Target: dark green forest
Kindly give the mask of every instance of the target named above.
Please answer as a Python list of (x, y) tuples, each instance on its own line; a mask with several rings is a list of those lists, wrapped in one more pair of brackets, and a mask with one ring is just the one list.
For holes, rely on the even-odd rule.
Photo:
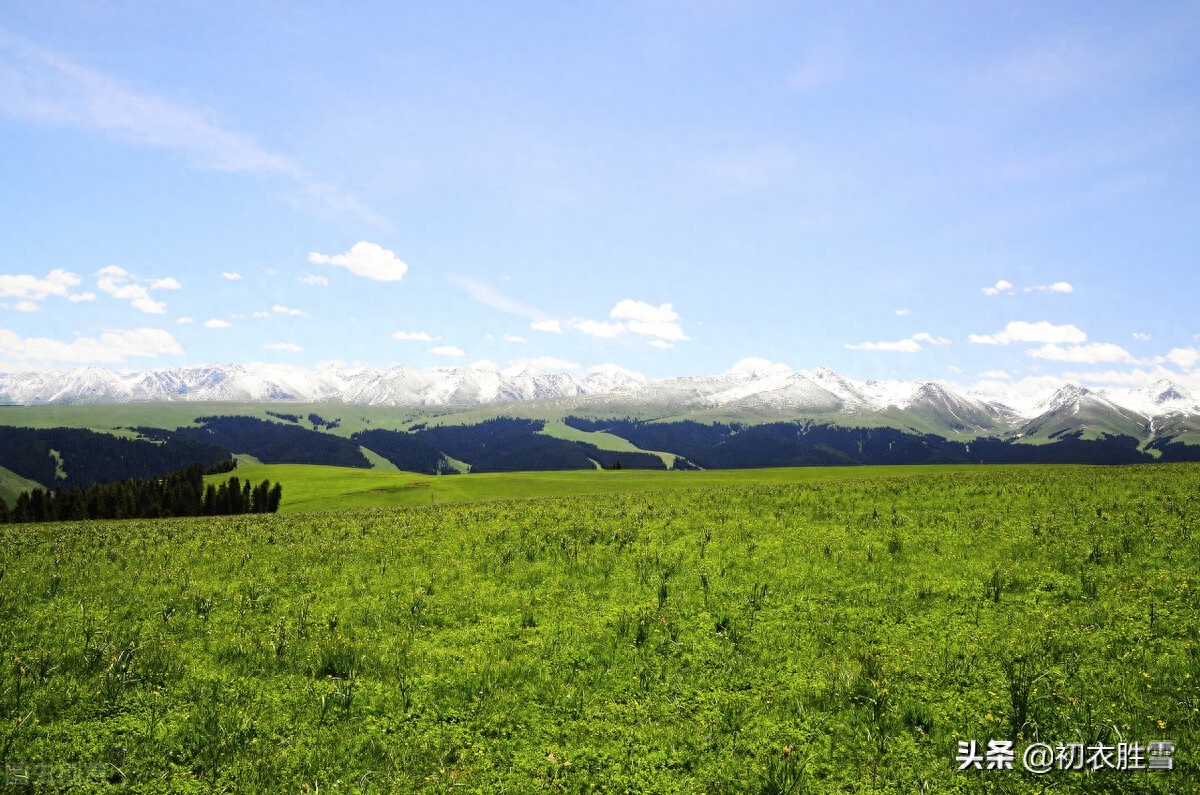
[[(1158, 459), (1139, 449), (1137, 440), (1127, 436), (1107, 436), (1093, 440), (1082, 439), (1079, 432), (1062, 435), (1053, 442), (1039, 445), (1025, 444), (985, 437), (965, 442), (948, 440), (937, 435), (908, 433), (892, 428), (853, 428), (802, 422), (786, 422), (751, 425), (714, 423), (710, 425), (691, 421), (660, 423), (621, 419), (595, 420), (571, 416), (564, 419), (566, 425), (584, 431), (604, 431), (626, 439), (638, 447), (674, 453), (705, 469), (726, 469), (798, 466), (984, 463), (1060, 463), (1115, 464), (1151, 463)], [(1200, 460), (1200, 447), (1176, 444), (1165, 447), (1163, 460)]]
[(147, 478), (182, 469), (193, 463), (207, 467), (230, 458), (229, 449), (204, 439), (164, 439), (160, 442), (134, 440), (77, 428), (60, 428), (40, 429), (0, 426), (0, 466), (31, 480), (48, 485), (82, 488), (126, 478)]
[(81, 489), (75, 486), (50, 490), (37, 488), (20, 494), (12, 509), (0, 498), (0, 522), (38, 522), (101, 519), (124, 519), (243, 514), (248, 513), (275, 513), (282, 499), (282, 485), (264, 480), (256, 485), (233, 476), (226, 482), (205, 487), (203, 480), (206, 471), (198, 463), (160, 478), (127, 480)]

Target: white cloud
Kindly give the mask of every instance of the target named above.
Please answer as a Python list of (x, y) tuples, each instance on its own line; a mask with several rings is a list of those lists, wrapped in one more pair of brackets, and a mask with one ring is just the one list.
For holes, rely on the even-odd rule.
[(465, 353), (460, 347), (454, 346), (447, 345), (443, 346), (438, 346), (429, 350), (432, 354), (443, 356), (460, 357), (465, 355)]
[(947, 338), (935, 336), (927, 332), (920, 332), (907, 339), (894, 341), (872, 342), (865, 342), (854, 344), (847, 343), (843, 346), (848, 349), (887, 352), (917, 353), (923, 350), (920, 342), (938, 346), (950, 345), (952, 341)]
[(221, 278), (225, 280), (232, 281), (241, 281), (244, 277), (240, 273), (234, 272), (221, 272)]
[(1195, 367), (1200, 358), (1200, 349), (1192, 347), (1185, 348), (1175, 347), (1166, 355), (1165, 360), (1169, 361), (1184, 370), (1190, 370)]
[(29, 274), (11, 275), (0, 275), (0, 298), (18, 298), (39, 301), (49, 296), (66, 296), (70, 288), (78, 285), (82, 282), (79, 276), (61, 269), (53, 269), (43, 279)]
[(508, 375), (516, 375), (528, 368), (547, 371), (556, 371), (575, 370), (582, 366), (578, 363), (549, 356), (538, 356), (540, 357), (508, 359), (509, 366), (503, 372)]
[(283, 314), (293, 316), (305, 316), (308, 314), (302, 310), (281, 305), (276, 304), (272, 306), (272, 311), (277, 314)]
[(263, 346), (267, 350), (275, 350), (293, 352), (302, 352), (303, 348), (293, 343), (280, 342), (278, 343), (273, 343)]
[(923, 349), (915, 339), (909, 338), (892, 342), (866, 342), (855, 344), (845, 344), (846, 349), (888, 352), (895, 352), (914, 353), (919, 352)]
[(898, 309), (894, 310), (895, 315), (900, 316), (907, 316), (911, 314), (911, 310), (906, 308), (901, 308), (903, 309)]
[(551, 333), (561, 333), (561, 325), (558, 320), (550, 319), (536, 320), (531, 323), (531, 327), (533, 330)]
[(1073, 325), (1055, 325), (1043, 320), (1033, 323), (1022, 321), (1013, 321), (1008, 323), (1003, 331), (993, 335), (969, 335), (969, 341), (977, 344), (1004, 345), (1015, 342), (1055, 344), (1060, 343), (1081, 343), (1087, 340), (1086, 334)]
[(96, 300), (96, 294), (89, 292), (85, 292), (81, 293), (68, 295), (68, 300), (72, 303), (78, 303)]
[(673, 348), (673, 344), (661, 339), (656, 339), (654, 340), (650, 340), (647, 344), (653, 347), (664, 349), (669, 349)]
[(307, 285), (325, 287), (329, 285), (329, 281), (327, 276), (310, 274), (306, 272), (303, 276), (298, 277), (297, 281)]
[(182, 286), (177, 280), (172, 277), (151, 280), (150, 289), (178, 290), (182, 288)]
[(502, 337), (504, 341), (512, 343), (524, 344), (528, 343), (526, 339), (516, 335), (506, 334)]
[(262, 319), (270, 317), (270, 312), (263, 310), (258, 311), (251, 312), (251, 318)]
[(425, 332), (416, 332), (396, 331), (391, 335), (393, 339), (404, 341), (413, 341), (430, 342), (438, 339)]
[(685, 341), (689, 339), (683, 332), (679, 324), (680, 316), (674, 310), (672, 304), (666, 303), (656, 306), (630, 299), (625, 299), (617, 303), (610, 312), (610, 317), (627, 321), (628, 330), (640, 335), (654, 337), (661, 340), (678, 341)]
[(1149, 341), (1151, 338), (1151, 334), (1147, 333), (1138, 332), (1134, 332), (1133, 335), (1134, 339), (1140, 341)]
[(1008, 380), (1011, 378), (1010, 374), (1003, 370), (988, 370), (980, 374), (980, 377), (984, 378), (1000, 380)]
[(79, 336), (69, 342), (45, 338), (21, 338), (11, 330), (0, 328), (0, 349), (6, 357), (19, 361), (34, 363), (55, 363), (120, 362), (132, 357), (153, 357), (159, 355), (177, 355), (183, 353), (183, 349), (170, 333), (159, 329), (145, 328), (105, 331), (97, 338)]
[(182, 316), (176, 319), (176, 324), (181, 325), (186, 325), (194, 323), (194, 318), (185, 316)]
[(40, 308), (39, 304), (31, 300), (21, 300), (15, 304), (13, 308), (17, 311), (22, 312), (37, 312)]
[(309, 263), (344, 267), (356, 275), (380, 281), (396, 281), (402, 279), (408, 269), (408, 265), (396, 257), (395, 253), (376, 244), (360, 240), (346, 254), (328, 255), (313, 252), (308, 255)]
[(202, 324), (204, 328), (215, 329), (222, 329), (231, 327), (232, 324), (224, 320), (214, 318), (206, 321)]
[(145, 287), (137, 283), (127, 271), (117, 265), (109, 265), (97, 272), (97, 286), (103, 292), (117, 299), (129, 301), (132, 306), (140, 311), (150, 314), (163, 314), (166, 310), (166, 303), (153, 300)]
[(1024, 288), (1024, 292), (1032, 292), (1045, 291), (1057, 293), (1068, 294), (1073, 293), (1074, 289), (1070, 283), (1064, 281), (1060, 281), (1047, 285), (1037, 285)]
[(625, 324), (579, 319), (570, 320), (570, 326), (590, 336), (608, 339), (616, 338), (629, 329)]
[(688, 340), (679, 323), (679, 316), (668, 302), (657, 306), (630, 299), (624, 299), (616, 304), (610, 312), (610, 316), (615, 322), (575, 318), (569, 321), (568, 326), (591, 336), (606, 339), (612, 339), (628, 333), (653, 338), (654, 347), (672, 347), (666, 343)]
[(1006, 280), (1001, 279), (992, 286), (982, 288), (982, 292), (988, 296), (995, 296), (1004, 293), (1011, 295), (1014, 285)]
[(1046, 360), (1094, 364), (1104, 362), (1131, 362), (1135, 359), (1126, 351), (1116, 344), (1095, 342), (1085, 345), (1073, 345), (1066, 348), (1056, 344), (1047, 344), (1035, 349), (1028, 350), (1027, 354), (1032, 357)]

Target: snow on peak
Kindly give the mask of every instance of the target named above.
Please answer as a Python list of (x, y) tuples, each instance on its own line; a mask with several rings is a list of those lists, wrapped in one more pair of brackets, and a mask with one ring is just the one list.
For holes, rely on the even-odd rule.
[(792, 373), (791, 368), (785, 364), (773, 362), (767, 359), (759, 357), (750, 357), (735, 362), (727, 372), (726, 375), (736, 376), (744, 378), (759, 378), (773, 376), (788, 375)]

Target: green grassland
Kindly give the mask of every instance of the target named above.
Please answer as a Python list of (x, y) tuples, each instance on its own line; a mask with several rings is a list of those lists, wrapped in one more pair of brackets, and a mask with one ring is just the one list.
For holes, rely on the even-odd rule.
[[(695, 793), (1195, 793), (1200, 743), (1200, 498), (1200, 466), (858, 468), (759, 472), (576, 473), (418, 478), (404, 473), (272, 467), (241, 465), (238, 472), (281, 478), (293, 511), (323, 503), (332, 510), (275, 515), (0, 527), (0, 755), (44, 792)], [(1055, 771), (1040, 776), (1019, 769), (1025, 743), (1142, 744), (1166, 739), (1176, 743), (1175, 772)], [(957, 770), (957, 742), (1015, 739), (1017, 771)]]
[[(285, 491), (279, 513), (301, 513), (359, 508), (384, 508), (495, 500), (523, 499), (540, 497), (568, 498), (580, 495), (690, 490), (734, 486), (782, 485), (836, 480), (848, 482), (932, 473), (946, 474), (988, 472), (994, 477), (1003, 477), (1023, 471), (1055, 471), (1063, 467), (1039, 467), (1035, 465), (986, 465), (817, 467), (706, 471), (656, 471), (652, 470), (586, 471), (551, 471), (431, 476), (417, 473), (308, 465), (261, 464), (246, 456), (239, 456), (239, 465), (233, 474), (257, 484), (263, 480), (282, 483)], [(228, 474), (210, 476), (206, 481), (215, 484), (228, 479)]]
[(43, 488), (36, 482), (21, 476), (0, 466), (0, 497), (10, 506), (14, 504), (22, 492), (31, 491), (36, 488)]
[(542, 432), (547, 435), (562, 439), (590, 444), (602, 450), (621, 452), (649, 452), (660, 457), (667, 468), (673, 467), (676, 458), (674, 454), (656, 451), (644, 451), (628, 441), (616, 435), (600, 431), (583, 431), (569, 426), (560, 420), (547, 422)]

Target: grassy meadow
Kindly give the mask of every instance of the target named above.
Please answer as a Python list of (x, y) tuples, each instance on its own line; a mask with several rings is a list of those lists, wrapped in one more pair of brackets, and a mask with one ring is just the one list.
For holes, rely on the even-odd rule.
[[(433, 476), (382, 468), (364, 469), (311, 465), (264, 464), (241, 455), (235, 474), (256, 484), (265, 479), (284, 484), (284, 498), (279, 513), (301, 513), (358, 508), (424, 506), (448, 503), (547, 497), (569, 498), (581, 495), (688, 490), (744, 485), (786, 485), (832, 480), (845, 481), (937, 473), (945, 474), (979, 472), (980, 465), (776, 468), (709, 471), (599, 470), (593, 471), (572, 470)], [(984, 468), (997, 477), (1026, 470), (1052, 471), (1028, 465), (1003, 465)], [(229, 475), (210, 476), (207, 482), (218, 483)]]
[[(242, 465), (238, 475), (284, 482), (284, 512), (271, 516), (0, 526), (0, 750), (10, 791), (28, 791), (14, 776), (22, 773), (39, 792), (938, 793), (1196, 792), (1200, 720), (1200, 467), (947, 467), (727, 472), (602, 472), (424, 478), (404, 472)], [(1007, 739), (1024, 744), (1176, 743), (1174, 772), (957, 770), (957, 742)]]

